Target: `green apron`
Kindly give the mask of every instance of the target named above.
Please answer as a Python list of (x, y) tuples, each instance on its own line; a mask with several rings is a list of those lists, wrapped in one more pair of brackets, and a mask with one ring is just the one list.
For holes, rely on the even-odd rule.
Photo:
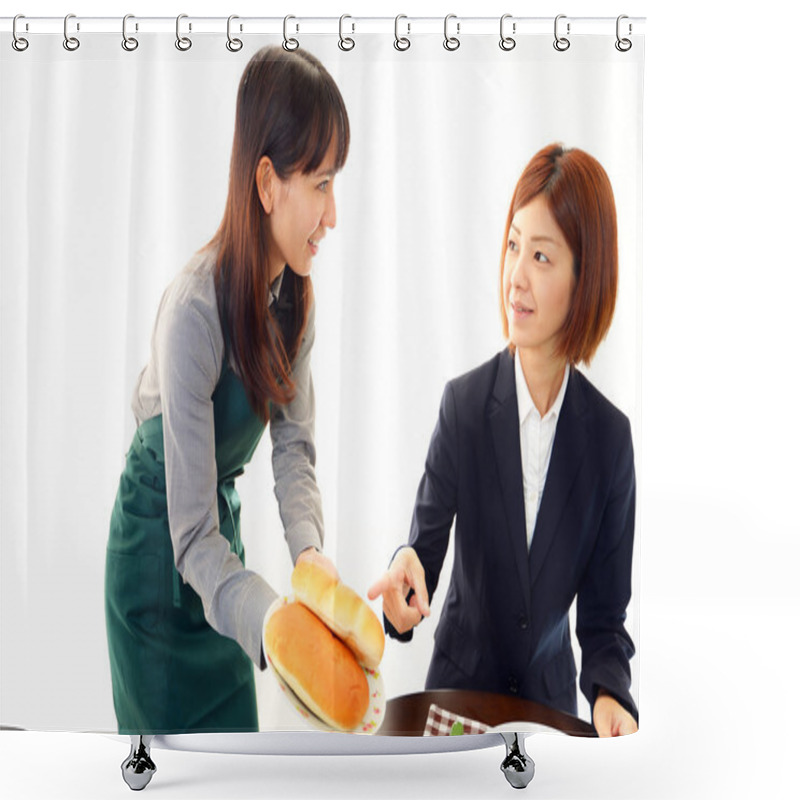
[[(158, 416), (144, 422), (135, 433), (122, 475), (112, 515), (107, 551), (105, 589), (106, 617), (114, 703), (120, 734), (258, 731), (253, 663), (237, 642), (214, 631), (206, 621), (200, 596), (177, 574), (167, 515), (162, 417)], [(239, 521), (240, 501), (233, 482), (251, 458), (265, 427), (250, 407), (242, 383), (226, 363), (213, 396), (220, 532), (244, 563)]]

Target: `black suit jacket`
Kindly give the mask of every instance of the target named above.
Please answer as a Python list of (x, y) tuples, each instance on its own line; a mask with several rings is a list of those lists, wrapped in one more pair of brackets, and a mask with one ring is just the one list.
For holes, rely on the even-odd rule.
[(634, 461), (629, 420), (573, 368), (570, 373), (530, 551), (527, 544), (517, 404), (513, 357), (506, 349), (485, 364), (447, 384), (417, 496), (409, 540), (423, 564), (430, 597), (435, 593), (455, 516), (455, 549), (452, 576), (435, 636), (435, 647), (426, 682), (426, 688), (464, 688), (514, 694), (575, 714), (577, 710), (576, 673), (567, 614), (577, 594), (577, 634), (582, 650), (580, 688), (592, 706), (599, 687), (605, 688), (638, 718), (630, 690), (630, 666), (634, 646), (623, 625), (630, 596), (635, 507)]

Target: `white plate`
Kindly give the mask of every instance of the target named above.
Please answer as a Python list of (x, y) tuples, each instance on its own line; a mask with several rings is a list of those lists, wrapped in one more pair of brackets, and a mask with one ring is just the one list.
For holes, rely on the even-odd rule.
[[(269, 651), (264, 637), (267, 622), (272, 614), (280, 607), (294, 601), (293, 595), (281, 597), (275, 600), (265, 615), (262, 636), (262, 644), (273, 675), (282, 691), (298, 713), (314, 727), (321, 731), (334, 732), (340, 732), (322, 720), (308, 708), (296, 694), (281, 675), (269, 656)], [(370, 701), (365, 715), (359, 725), (349, 733), (373, 735), (378, 731), (385, 715), (386, 707), (386, 697), (382, 675), (379, 670), (374, 670), (361, 666), (367, 679), (370, 696)]]

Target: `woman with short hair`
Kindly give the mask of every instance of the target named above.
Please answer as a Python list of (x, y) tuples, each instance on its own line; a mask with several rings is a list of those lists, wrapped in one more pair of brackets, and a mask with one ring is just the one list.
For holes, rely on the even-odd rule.
[(508, 213), (500, 267), (501, 313), (508, 346), (489, 361), (446, 385), (417, 496), (408, 544), (397, 551), (387, 572), (369, 590), (371, 600), (382, 594), (387, 633), (406, 642), (430, 609), (455, 517), (455, 550), (452, 574), (442, 610), (426, 684), (427, 689), (471, 689), (515, 695), (577, 714), (576, 675), (568, 614), (577, 596), (577, 635), (582, 651), (580, 686), (593, 711), (593, 723), (601, 736), (635, 732), (638, 713), (630, 691), (630, 665), (635, 648), (624, 626), (630, 594), (635, 508), (634, 455), (629, 421), (576, 368), (582, 362), (588, 364), (611, 325), (617, 289), (617, 237), (615, 204), (610, 182), (602, 166), (584, 151), (551, 145), (536, 153), (519, 178)]

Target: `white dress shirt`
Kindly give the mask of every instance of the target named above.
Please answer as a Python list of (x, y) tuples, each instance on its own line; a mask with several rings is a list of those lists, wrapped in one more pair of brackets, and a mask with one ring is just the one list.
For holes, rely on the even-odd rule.
[(543, 417), (539, 413), (531, 397), (521, 366), (519, 357), (515, 353), (515, 377), (520, 426), (520, 440), (527, 541), (529, 549), (531, 544), (551, 456), (558, 418), (564, 400), (569, 374), (569, 365), (567, 365), (559, 392), (552, 406)]

